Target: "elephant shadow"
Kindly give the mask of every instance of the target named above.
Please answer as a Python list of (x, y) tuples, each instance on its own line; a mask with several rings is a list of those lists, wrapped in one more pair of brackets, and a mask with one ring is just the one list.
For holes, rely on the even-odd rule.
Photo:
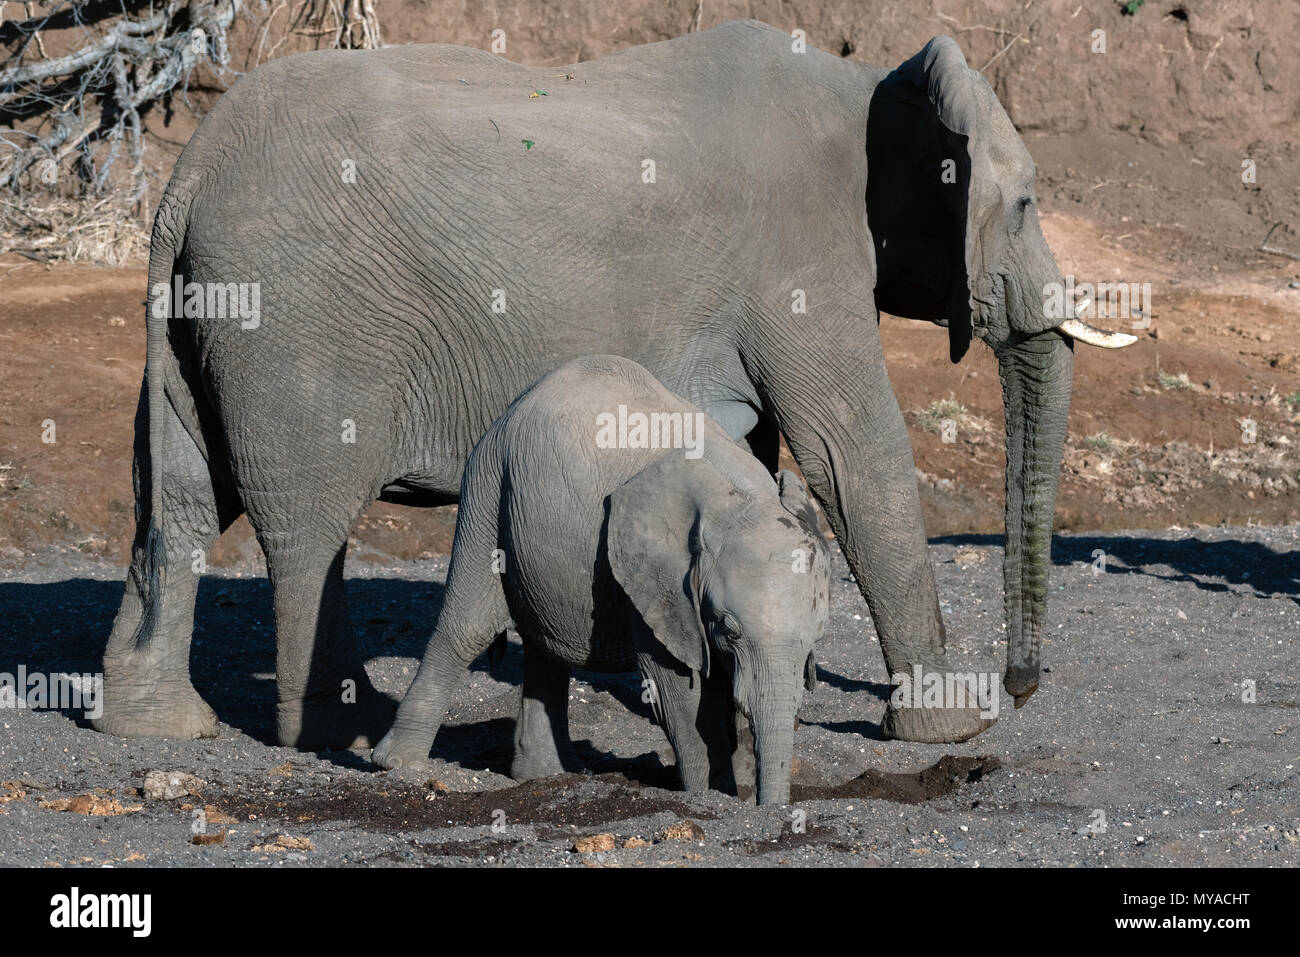
[[(194, 686), (214, 708), (221, 721), (265, 743), (275, 744), (274, 712), (276, 700), (274, 624), (270, 583), (263, 577), (238, 578), (205, 576), (199, 586), (191, 664)], [(21, 665), (30, 673), (99, 674), (103, 649), (122, 595), (121, 581), (80, 578), (38, 583), (0, 582), (0, 671), (14, 676)], [(1097, 548), (1106, 552), (1105, 574), (1136, 574), (1222, 593), (1244, 585), (1261, 598), (1282, 594), (1300, 603), (1300, 550), (1278, 552), (1259, 542), (1225, 539), (1210, 542), (1190, 537), (1168, 540), (1135, 535), (1055, 536), (1051, 556), (1057, 567), (1092, 562)], [(346, 584), (361, 660), (385, 657), (420, 659), (441, 605), (443, 585), (429, 581), (351, 577)], [(512, 717), (442, 727), (436, 746), (439, 755), (471, 768), (505, 772), (510, 761)], [(587, 770), (616, 772), (657, 786), (674, 772), (653, 752), (630, 759), (599, 750), (588, 740), (574, 745)], [(577, 673), (580, 680), (609, 693), (633, 713), (649, 718), (636, 676)], [(840, 676), (819, 666), (819, 680), (844, 691), (864, 691), (886, 700), (890, 687)], [(511, 641), (495, 676), (518, 686), (522, 678), (522, 647)], [(1000, 535), (961, 535), (931, 539), (933, 544), (1002, 546)], [(824, 723), (831, 731), (879, 737), (879, 727), (865, 720)], [(365, 758), (345, 752), (330, 752), (332, 761), (366, 767)], [(482, 656), (471, 668), (484, 671), (490, 665)], [(83, 726), (88, 723), (75, 711), (63, 712)]]
[[(29, 674), (40, 673), (51, 676), (63, 673), (74, 675), (98, 674), (101, 670), (104, 646), (123, 593), (122, 582), (77, 578), (45, 583), (0, 582), (0, 673), (16, 677), (21, 667)], [(80, 717), (81, 712), (64, 709), (56, 709), (88, 728), (89, 722)]]
[[(266, 577), (232, 578), (207, 575), (201, 580), (198, 591), (190, 662), (193, 685), (215, 710), (219, 720), (266, 744), (276, 745), (274, 719), (276, 700), (274, 622), (271, 587)], [(15, 675), (20, 665), (29, 673), (99, 674), (102, 669), (102, 653), (122, 596), (122, 581), (76, 578), (44, 583), (0, 583), (0, 609), (4, 609), (0, 640), (0, 672)], [(347, 583), (348, 601), (362, 661), (384, 656), (420, 659), (441, 603), (443, 586), (439, 583), (388, 578), (351, 578)], [(81, 711), (63, 710), (82, 727), (90, 726)], [(334, 752), (334, 760), (351, 763), (345, 752)]]
[[(443, 723), (431, 752), (438, 757), (471, 770), (484, 770), (508, 776), (511, 761), (514, 718), (497, 718), (454, 725)], [(679, 783), (674, 765), (664, 763), (658, 752), (652, 751), (630, 757), (599, 749), (591, 740), (575, 739), (573, 744), (578, 763), (565, 771), (599, 774), (612, 773), (644, 786), (678, 789)], [(650, 708), (643, 700), (640, 673), (606, 673), (574, 671), (571, 678), (610, 695), (631, 713), (648, 721), (653, 720)], [(501, 659), (493, 663), (483, 654), (471, 666), (470, 671), (488, 672), (497, 680), (520, 688), (523, 678), (524, 648), (518, 640), (510, 640)]]
[[(266, 577), (233, 578), (207, 575), (199, 583), (191, 655), (191, 676), (194, 686), (215, 710), (220, 721), (268, 745), (276, 745), (274, 718), (276, 699), (274, 622), (271, 587)], [(104, 645), (122, 597), (122, 581), (74, 578), (42, 583), (0, 582), (0, 672), (15, 676), (22, 665), (29, 674), (100, 674)], [(441, 583), (390, 578), (349, 578), (345, 587), (361, 660), (390, 657), (420, 660), (441, 607), (444, 589)], [(512, 717), (442, 725), (433, 753), (470, 769), (508, 773), (515, 721)], [(675, 780), (675, 771), (653, 751), (631, 759), (598, 749), (589, 741), (573, 742), (584, 770), (620, 773), (637, 782), (659, 786)], [(651, 711), (642, 701), (639, 676), (577, 672), (574, 676), (599, 691), (608, 692), (632, 712), (649, 720)], [(503, 659), (492, 666), (483, 654), (470, 666), (518, 687), (522, 684), (523, 648), (517, 641), (510, 641)], [(320, 755), (338, 765), (370, 769), (365, 755), (338, 750)], [(82, 710), (58, 709), (81, 727), (90, 727)]]
[[(515, 718), (494, 718), (454, 725), (446, 723), (440, 728), (431, 753), (438, 758), (472, 771), (485, 771), (509, 777)], [(633, 783), (670, 790), (680, 790), (680, 783), (673, 764), (665, 764), (657, 752), (651, 751), (632, 757), (623, 756), (599, 749), (589, 740), (574, 740), (573, 745), (578, 764), (564, 769), (569, 772), (599, 774), (616, 774)]]
[[(1099, 570), (1109, 575), (1138, 574), (1173, 583), (1190, 584), (1201, 590), (1215, 592), (1232, 592), (1234, 586), (1246, 585), (1256, 597), (1290, 596), (1300, 604), (1300, 550), (1278, 552), (1259, 542), (1228, 538), (1208, 541), (1189, 536), (1171, 540), (1134, 535), (1071, 535), (1054, 535), (1051, 553), (1054, 566), (1093, 565), (1098, 549), (1107, 555)], [(955, 535), (931, 539), (931, 544), (968, 545), (1001, 547), (1004, 539), (996, 535)]]
[[(879, 682), (850, 678), (830, 670), (824, 662), (818, 662), (817, 667), (817, 684), (822, 684), (846, 693), (862, 692), (874, 696), (883, 703), (888, 701), (894, 689), (891, 685)], [(864, 719), (852, 719), (832, 721), (806, 721), (801, 718), (800, 723), (838, 734), (851, 734), (874, 740), (884, 740), (880, 723)]]

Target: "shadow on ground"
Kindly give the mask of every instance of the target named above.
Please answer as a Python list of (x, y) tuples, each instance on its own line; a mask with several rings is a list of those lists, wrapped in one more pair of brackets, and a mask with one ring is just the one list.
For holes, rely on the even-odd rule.
[[(194, 684), (224, 722), (263, 742), (274, 743), (275, 659), (271, 588), (265, 579), (207, 578), (199, 586), (191, 666)], [(1105, 550), (1105, 574), (1139, 574), (1221, 593), (1244, 585), (1260, 597), (1281, 594), (1300, 602), (1300, 551), (1277, 552), (1257, 542), (1230, 539), (1206, 541), (1190, 537), (1172, 542), (1139, 536), (1070, 536), (1055, 537), (1051, 556), (1056, 566), (1095, 562), (1096, 550)], [(117, 582), (77, 578), (51, 583), (0, 583), (0, 672), (15, 674), (21, 664), (30, 673), (96, 673), (123, 587)], [(387, 578), (350, 578), (347, 583), (348, 601), (363, 661), (379, 657), (420, 658), (441, 605), (443, 587), (438, 583)], [(504, 773), (508, 767), (513, 721), (507, 717), (441, 728), (435, 752), (466, 767)], [(580, 759), (590, 770), (616, 772), (641, 783), (663, 786), (673, 774), (653, 752), (630, 760), (597, 750), (589, 741), (575, 741)], [(613, 696), (633, 713), (650, 718), (636, 676), (577, 672), (574, 677)], [(889, 686), (847, 678), (821, 667), (819, 680), (844, 691), (862, 691), (887, 700)], [(514, 640), (493, 674), (501, 681), (521, 684), (523, 648)], [(933, 539), (932, 544), (1001, 547), (1001, 536), (963, 535)], [(822, 725), (829, 730), (879, 738), (879, 727), (864, 720)], [(487, 670), (487, 657), (480, 657), (471, 670)]]
[[(199, 584), (191, 655), (191, 676), (196, 689), (213, 707), (220, 720), (266, 743), (274, 743), (275, 655), (271, 589), (267, 579), (237, 579), (207, 576)], [(122, 596), (121, 582), (79, 578), (49, 583), (0, 583), (0, 672), (14, 674), (20, 664), (30, 673), (99, 673), (103, 650)], [(362, 660), (383, 656), (419, 658), (441, 604), (442, 584), (386, 578), (353, 578), (347, 582), (348, 599)]]
[[(223, 722), (267, 744), (275, 744), (275, 655), (271, 589), (267, 579), (237, 579), (208, 576), (199, 584), (190, 670), (195, 686)], [(120, 582), (78, 578), (49, 583), (0, 583), (0, 672), (15, 675), (20, 665), (29, 673), (99, 673), (103, 649), (122, 595)], [(348, 601), (362, 660), (391, 657), (419, 659), (442, 604), (442, 584), (389, 578), (351, 578), (346, 582)], [(434, 752), (468, 769), (508, 773), (514, 718), (501, 718), (441, 727)], [(616, 772), (638, 783), (664, 787), (676, 778), (654, 752), (633, 759), (619, 758), (579, 739), (574, 745), (584, 767), (600, 772)], [(611, 695), (632, 712), (650, 719), (637, 676), (575, 672), (575, 678)], [(522, 684), (523, 648), (513, 640), (492, 672), (497, 679), (518, 686)], [(369, 769), (369, 762), (348, 752), (331, 752), (328, 759), (337, 763)], [(471, 665), (471, 671), (489, 671), (486, 654)], [(86, 727), (80, 711), (65, 714)]]
[[(1078, 563), (1093, 564), (1097, 557), (1094, 552), (1102, 550), (1106, 556), (1103, 569), (1106, 574), (1140, 574), (1170, 582), (1188, 583), (1202, 590), (1224, 592), (1232, 590), (1231, 585), (1247, 584), (1259, 598), (1279, 594), (1300, 597), (1300, 551), (1277, 552), (1260, 543), (1233, 539), (1206, 541), (1190, 537), (1171, 541), (1143, 537), (1110, 535), (1100, 536), (1071, 535), (1053, 537), (1052, 561), (1055, 566), (1068, 566)], [(1003, 537), (998, 535), (955, 535), (931, 539), (931, 544), (1003, 547)], [(1152, 570), (1157, 566), (1166, 566), (1171, 572)]]

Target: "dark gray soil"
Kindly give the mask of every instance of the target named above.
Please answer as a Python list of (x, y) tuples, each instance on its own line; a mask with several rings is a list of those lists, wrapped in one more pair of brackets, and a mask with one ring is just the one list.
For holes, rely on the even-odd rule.
[[(505, 777), (521, 661), (521, 648), (512, 642), (499, 681), (476, 663), (440, 733), (429, 770), (376, 773), (361, 752), (306, 754), (270, 745), (274, 665), (269, 588), (258, 567), (212, 575), (201, 586), (193, 663), (195, 683), (223, 720), (220, 738), (205, 741), (123, 740), (97, 734), (68, 712), (0, 709), (0, 855), (0, 865), (619, 865), (1058, 865), (1300, 865), (1300, 662), (1300, 526), (1057, 536), (1044, 684), (1022, 711), (1004, 710), (998, 725), (966, 744), (933, 746), (880, 741), (879, 723), (890, 687), (864, 604), (841, 563), (830, 630), (818, 648), (821, 683), (801, 710), (793, 807), (758, 808), (717, 793), (691, 796), (677, 791), (666, 740), (650, 720), (636, 675), (577, 675), (571, 687), (571, 731), (589, 772), (518, 785)], [(121, 570), (53, 547), (0, 574), (0, 671), (93, 672), (120, 595)], [(397, 696), (408, 684), (439, 603), (446, 559), (352, 567), (348, 598), (369, 670), (378, 686)], [(931, 542), (951, 648), (965, 671), (1001, 668), (1000, 546), (994, 538), (964, 537)], [(149, 770), (189, 772), (206, 782), (196, 795), (156, 801), (138, 793)], [(92, 816), (40, 806), (81, 795), (140, 811)], [(578, 853), (575, 839), (613, 834), (613, 850)], [(1243, 702), (1242, 682), (1254, 682), (1255, 703)], [(193, 844), (196, 829), (216, 843)]]

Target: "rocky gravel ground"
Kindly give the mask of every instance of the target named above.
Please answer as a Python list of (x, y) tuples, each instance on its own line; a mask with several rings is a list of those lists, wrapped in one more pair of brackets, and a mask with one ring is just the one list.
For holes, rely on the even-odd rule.
[[(227, 866), (415, 865), (566, 866), (797, 865), (926, 867), (1300, 865), (1300, 662), (1300, 526), (1057, 536), (1044, 684), (1023, 710), (1004, 709), (995, 727), (963, 745), (919, 745), (879, 740), (879, 724), (890, 687), (864, 603), (840, 559), (831, 626), (819, 647), (820, 684), (801, 709), (793, 806), (759, 808), (721, 794), (685, 795), (676, 789), (668, 743), (650, 718), (637, 675), (578, 674), (571, 685), (571, 731), (588, 772), (518, 785), (505, 776), (523, 652), (512, 642), (498, 681), (481, 661), (469, 673), (426, 769), (376, 772), (363, 752), (302, 753), (271, 745), (274, 659), (269, 587), (258, 567), (211, 574), (201, 584), (193, 663), (195, 684), (223, 719), (219, 738), (204, 741), (124, 740), (97, 734), (73, 710), (0, 709), (0, 865)], [(93, 673), (121, 593), (122, 569), (53, 546), (0, 573), (0, 673)], [(445, 558), (349, 568), (349, 600), (368, 668), (377, 686), (397, 697), (409, 682), (438, 606), (447, 563)], [(972, 672), (999, 671), (1003, 657), (999, 539), (969, 535), (930, 543), (953, 654)]]

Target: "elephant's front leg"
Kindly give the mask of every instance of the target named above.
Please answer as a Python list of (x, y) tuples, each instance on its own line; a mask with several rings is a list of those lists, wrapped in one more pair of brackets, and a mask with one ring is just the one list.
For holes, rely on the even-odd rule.
[[(925, 673), (947, 673), (946, 636), (927, 548), (911, 446), (905, 423), (887, 375), (869, 293), (864, 299), (867, 316), (828, 306), (816, 327), (798, 329), (798, 339), (786, 338), (787, 325), (769, 323), (770, 337), (755, 345), (745, 364), (756, 372), (764, 407), (776, 420), (832, 528), (869, 607), (891, 677), (921, 667)], [(889, 706), (881, 726), (886, 737), (925, 742), (950, 742), (968, 739), (993, 724), (980, 718), (978, 708), (896, 708)]]
[(701, 680), (685, 666), (653, 652), (640, 652), (637, 657), (656, 719), (665, 732), (674, 751), (678, 773), (685, 791), (701, 791), (708, 789), (710, 765), (707, 745), (696, 724), (702, 693)]
[(638, 651), (639, 667), (645, 679), (656, 718), (665, 732), (673, 749), (683, 789), (689, 792), (711, 789), (734, 795), (737, 791), (732, 766), (734, 739), (731, 724), (730, 685), (720, 673), (707, 680), (672, 658), (659, 648)]

